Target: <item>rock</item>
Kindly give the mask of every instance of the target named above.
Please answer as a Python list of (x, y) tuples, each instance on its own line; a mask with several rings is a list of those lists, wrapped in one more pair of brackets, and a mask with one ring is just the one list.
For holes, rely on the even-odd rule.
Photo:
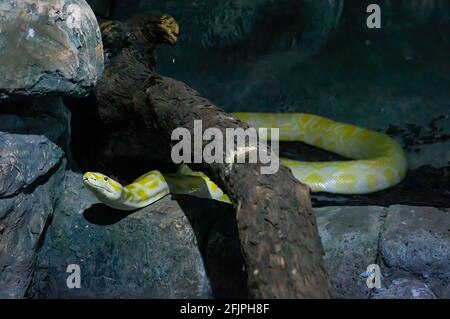
[(25, 100), (8, 107), (14, 112), (2, 112), (3, 109), (0, 105), (0, 131), (24, 135), (42, 135), (46, 137), (51, 141), (61, 147), (66, 153), (69, 151), (70, 129), (70, 124), (71, 116), (61, 97), (44, 97), (42, 98), (35, 98), (31, 101)]
[[(54, 145), (43, 137), (26, 136), (21, 138), (16, 136), (9, 136), (3, 133), (0, 137), (0, 146), (8, 145), (10, 147), (15, 147), (20, 156), (14, 157), (15, 163), (12, 172), (19, 172), (23, 169), (23, 175), (16, 174), (6, 184), (8, 193), (15, 192), (12, 190), (27, 189), (14, 196), (0, 198), (0, 298), (21, 298), (25, 296), (31, 282), (35, 269), (36, 258), (41, 246), (42, 240), (53, 213), (55, 204), (59, 197), (59, 191), (64, 175), (65, 165), (57, 160), (55, 153), (61, 155)], [(3, 159), (3, 150), (0, 150), (0, 155)], [(0, 180), (5, 185), (3, 175)], [(5, 172), (10, 172), (8, 165)]]
[(2, 62), (0, 66), (0, 98), (5, 98), (19, 96), (40, 96), (48, 94), (58, 94), (74, 96), (84, 96), (91, 90), (103, 71), (103, 52), (100, 32), (96, 18), (88, 4), (83, 0), (49, 0), (36, 2), (32, 0), (12, 0), (0, 2), (0, 58)]
[(450, 139), (445, 142), (438, 142), (430, 144), (421, 145), (415, 149), (414, 153), (410, 153), (408, 157), (408, 161), (409, 165), (412, 169), (419, 168), (424, 165), (424, 163), (433, 167), (450, 167)]
[(18, 192), (28, 188), (40, 178), (43, 177), (56, 167), (63, 157), (63, 152), (59, 147), (43, 136), (8, 134), (0, 131), (0, 198), (12, 196)]
[(450, 225), (449, 210), (429, 207), (417, 207), (394, 205), (389, 208), (385, 222), (386, 226), (381, 236), (380, 251), (386, 264), (391, 267), (400, 268), (424, 276), (430, 275), (450, 277)]
[(175, 196), (177, 201), (187, 217), (196, 235), (199, 248), (202, 253), (205, 263), (206, 270), (211, 283), (214, 298), (225, 299), (248, 298), (247, 279), (247, 275), (242, 257), (239, 237), (234, 209), (231, 205), (212, 200), (207, 200), (189, 196)]
[(334, 298), (369, 298), (370, 291), (366, 285), (366, 279), (359, 275), (365, 272), (368, 266), (376, 263), (377, 257), (378, 239), (382, 224), (382, 216), (385, 208), (376, 206), (360, 207), (341, 206), (343, 207), (330, 207), (316, 208), (315, 210), (319, 231), (325, 251), (325, 256), (324, 258), (332, 288), (332, 293)]
[(50, 223), (56, 202), (60, 199), (61, 189), (66, 167), (66, 163), (64, 151), (57, 144), (67, 149), (69, 141), (69, 125), (70, 117), (60, 97), (45, 97), (32, 100), (26, 99), (14, 102), (3, 102), (0, 108), (0, 259), (0, 298), (22, 298), (27, 294), (35, 271), (36, 258), (39, 253), (47, 228)]
[(411, 279), (405, 278), (397, 279), (392, 282), (388, 288), (382, 288), (375, 292), (371, 298), (372, 299), (435, 299), (437, 298), (431, 289), (424, 283), (418, 280)]
[[(48, 230), (38, 262), (38, 266), (29, 297), (67, 298), (211, 298), (211, 289), (194, 233), (181, 209), (176, 202), (167, 197), (133, 214), (112, 210), (101, 204), (97, 204), (92, 195), (83, 187), (81, 174), (67, 172), (63, 199), (59, 201), (52, 223)], [(69, 264), (76, 264), (80, 266), (81, 274), (81, 289), (68, 289), (66, 281), (69, 274), (65, 271)]]
[[(315, 208), (320, 234), (325, 252), (325, 263), (328, 270), (334, 298), (439, 298), (448, 298), (450, 289), (449, 281), (450, 255), (449, 245), (450, 239), (448, 209), (395, 205), (387, 208), (372, 206), (351, 207), (347, 206)], [(371, 290), (366, 286), (366, 278), (362, 275), (370, 264), (378, 264), (381, 268), (381, 289)]]

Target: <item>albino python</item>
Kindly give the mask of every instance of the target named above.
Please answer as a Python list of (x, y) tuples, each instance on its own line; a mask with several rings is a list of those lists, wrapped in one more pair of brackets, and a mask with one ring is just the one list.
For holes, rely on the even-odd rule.
[[(300, 141), (338, 154), (353, 160), (345, 161), (319, 162), (304, 162), (282, 158), (281, 163), (289, 167), (296, 178), (310, 187), (312, 192), (325, 192), (341, 194), (362, 194), (375, 192), (395, 185), (403, 179), (407, 170), (407, 163), (405, 155), (400, 145), (391, 138), (383, 134), (349, 124), (341, 123), (315, 115), (303, 113), (233, 113), (233, 116), (247, 123), (252, 127), (280, 128), (280, 141)], [(84, 184), (102, 202), (111, 207), (122, 210), (132, 210), (144, 207), (160, 199), (168, 194), (188, 194), (199, 197), (210, 198), (230, 203), (229, 197), (203, 173), (191, 171), (186, 165), (181, 165), (177, 174), (162, 174), (157, 171), (152, 171), (140, 177), (125, 187), (116, 181), (102, 174), (89, 172), (85, 173), (83, 177)]]

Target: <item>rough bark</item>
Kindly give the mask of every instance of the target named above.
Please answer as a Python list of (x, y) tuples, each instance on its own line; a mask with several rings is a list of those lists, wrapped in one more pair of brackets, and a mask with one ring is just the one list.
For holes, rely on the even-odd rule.
[[(326, 298), (330, 296), (326, 272), (322, 260), (323, 251), (311, 205), (308, 188), (295, 179), (288, 168), (281, 166), (277, 173), (265, 175), (260, 173), (261, 164), (252, 164), (246, 163), (229, 165), (225, 163), (204, 164), (203, 167), (206, 174), (220, 186), (231, 198), (235, 204), (237, 221), (242, 250), (247, 269), (249, 293), (253, 298)], [(148, 103), (154, 113), (154, 119), (161, 132), (169, 137), (172, 131), (179, 127), (187, 128), (194, 137), (194, 120), (202, 120), (203, 129), (218, 128), (225, 134), (225, 128), (245, 128), (249, 126), (231, 117), (183, 83), (172, 79), (154, 75), (147, 90)]]

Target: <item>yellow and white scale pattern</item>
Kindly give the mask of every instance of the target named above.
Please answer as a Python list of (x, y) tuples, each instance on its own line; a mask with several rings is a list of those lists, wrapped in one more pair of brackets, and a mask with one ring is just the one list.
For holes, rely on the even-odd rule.
[(103, 203), (113, 208), (121, 210), (132, 210), (145, 207), (155, 202), (168, 194), (182, 194), (205, 198), (213, 199), (228, 203), (231, 203), (229, 197), (213, 182), (204, 174), (200, 172), (194, 172), (186, 165), (181, 165), (177, 174), (162, 174), (158, 171), (154, 170), (147, 173), (138, 178), (127, 186), (123, 186), (118, 182), (111, 178), (103, 174), (94, 172), (88, 172), (83, 175), (83, 181), (87, 188)]
[(407, 170), (407, 161), (403, 150), (397, 142), (386, 135), (353, 125), (334, 121), (324, 117), (305, 113), (232, 113), (237, 118), (248, 123), (252, 128), (280, 128), (279, 141), (300, 141), (313, 146), (321, 148), (354, 160), (346, 161), (318, 162), (304, 162), (281, 158), (281, 163), (290, 168), (297, 179), (308, 185), (313, 192), (325, 192), (343, 194), (362, 194), (375, 192), (395, 185), (403, 179)]
[[(325, 192), (343, 194), (360, 194), (376, 192), (392, 186), (400, 182), (406, 174), (407, 168), (407, 162), (404, 152), (399, 144), (394, 140), (386, 135), (349, 124), (337, 122), (320, 116), (304, 113), (245, 113), (239, 112), (232, 115), (256, 128), (280, 128), (279, 141), (301, 141), (310, 145), (318, 147), (352, 159), (348, 161), (316, 162), (304, 162), (281, 158), (281, 163), (289, 167), (297, 179), (308, 185), (313, 192)], [(124, 210), (131, 210), (144, 207), (169, 194), (186, 194), (198, 197), (209, 198), (230, 203), (228, 196), (202, 172), (194, 172), (186, 165), (181, 165), (177, 174), (162, 174), (157, 171), (150, 171), (125, 187), (116, 181), (100, 173), (84, 173), (83, 180), (88, 189), (102, 202), (114, 208)]]

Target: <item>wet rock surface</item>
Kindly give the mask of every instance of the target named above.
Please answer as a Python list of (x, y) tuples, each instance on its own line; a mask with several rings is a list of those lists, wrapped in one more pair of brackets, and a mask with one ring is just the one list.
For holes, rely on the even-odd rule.
[(86, 95), (96, 82), (103, 70), (103, 52), (100, 32), (95, 15), (87, 3), (83, 0), (53, 0), (36, 2), (31, 0), (12, 0), (0, 2), (0, 58), (2, 62), (0, 66), (0, 98), (23, 96), (39, 96), (49, 94), (58, 94), (74, 96)]

